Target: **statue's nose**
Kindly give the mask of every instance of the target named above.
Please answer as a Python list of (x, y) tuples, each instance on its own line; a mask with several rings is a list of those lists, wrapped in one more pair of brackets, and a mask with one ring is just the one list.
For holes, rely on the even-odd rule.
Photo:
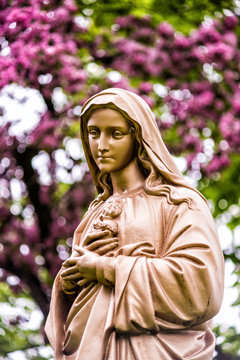
[(98, 150), (101, 152), (105, 151), (109, 149), (109, 141), (107, 136), (103, 133), (102, 133), (99, 138), (98, 146)]

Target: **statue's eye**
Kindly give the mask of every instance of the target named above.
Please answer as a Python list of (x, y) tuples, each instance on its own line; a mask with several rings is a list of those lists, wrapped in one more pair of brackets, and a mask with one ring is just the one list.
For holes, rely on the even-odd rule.
[(118, 139), (122, 138), (125, 134), (122, 132), (118, 130), (113, 130), (112, 134), (113, 138)]
[(89, 128), (88, 133), (92, 138), (95, 138), (99, 136), (99, 131), (96, 129), (90, 129)]

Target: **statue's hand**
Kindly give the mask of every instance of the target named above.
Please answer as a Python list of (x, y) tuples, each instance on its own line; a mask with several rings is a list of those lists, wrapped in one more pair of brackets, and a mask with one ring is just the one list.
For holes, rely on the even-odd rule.
[(60, 282), (63, 292), (69, 294), (74, 294), (76, 292), (77, 288), (77, 283), (74, 281), (70, 281), (63, 278), (65, 277), (62, 277), (62, 273), (65, 269), (66, 268), (62, 268), (60, 275)]
[(74, 248), (80, 256), (76, 257), (72, 257), (68, 259), (63, 263), (63, 267), (67, 269), (61, 272), (61, 276), (64, 282), (75, 282), (77, 285), (82, 286), (92, 281), (97, 281), (96, 274), (96, 260), (99, 256), (99, 255), (84, 248), (79, 246)]
[(105, 229), (100, 229), (89, 232), (86, 236), (85, 236), (82, 242), (82, 246), (84, 247), (88, 246), (92, 244), (97, 240), (105, 238), (109, 235), (109, 230)]
[(104, 255), (118, 246), (118, 241), (117, 237), (113, 237), (111, 232), (108, 230), (97, 230), (88, 234), (84, 239), (82, 244), (87, 250), (92, 251), (100, 255)]

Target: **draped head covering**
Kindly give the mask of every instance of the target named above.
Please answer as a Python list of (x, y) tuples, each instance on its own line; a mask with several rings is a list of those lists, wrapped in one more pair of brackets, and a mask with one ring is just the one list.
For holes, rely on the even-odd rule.
[(114, 109), (120, 112), (125, 119), (138, 123), (141, 128), (142, 136), (142, 143), (146, 151), (150, 161), (163, 177), (167, 184), (181, 186), (191, 189), (196, 192), (206, 201), (202, 194), (187, 181), (177, 167), (173, 159), (163, 141), (153, 113), (147, 103), (139, 96), (132, 92), (118, 88), (108, 88), (96, 94), (86, 101), (82, 108), (80, 117), (81, 125), (81, 138), (88, 165), (98, 192), (101, 193), (102, 190), (99, 184), (98, 179), (99, 170), (92, 157), (91, 154), (87, 138), (87, 122), (94, 110), (105, 108), (109, 108)]

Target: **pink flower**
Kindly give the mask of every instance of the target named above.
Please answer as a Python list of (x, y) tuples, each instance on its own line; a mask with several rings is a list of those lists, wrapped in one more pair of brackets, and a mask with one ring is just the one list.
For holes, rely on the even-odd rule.
[(192, 134), (186, 134), (183, 139), (184, 147), (186, 149), (193, 151), (195, 154), (201, 152), (202, 150), (202, 144), (200, 139), (199, 138), (199, 137), (191, 135)]
[(219, 125), (223, 138), (226, 139), (229, 144), (230, 147), (236, 151), (240, 151), (240, 121), (238, 117), (235, 117), (231, 111), (228, 112), (224, 114), (223, 114), (220, 120), (220, 125)]
[(174, 28), (168, 23), (166, 22), (162, 22), (161, 24), (157, 26), (156, 30), (159, 35), (165, 37), (169, 38), (173, 36), (174, 32)]
[(153, 108), (155, 105), (155, 101), (152, 97), (145, 95), (141, 95), (141, 96), (150, 107)]
[(225, 16), (223, 19), (224, 25), (228, 28), (232, 29), (233, 28), (238, 24), (238, 20), (237, 16), (233, 15), (229, 16)]
[(229, 31), (224, 34), (223, 35), (223, 41), (224, 41), (230, 45), (234, 47), (236, 47), (238, 42), (238, 38), (236, 34), (232, 32)]
[(7, 0), (0, 0), (0, 9), (4, 9), (7, 5)]
[(232, 100), (232, 104), (233, 108), (236, 112), (240, 113), (240, 91), (239, 91), (235, 93)]
[(70, 15), (68, 10), (66, 8), (62, 7), (58, 8), (54, 11), (54, 17), (56, 21), (57, 22), (62, 23), (60, 22), (65, 22), (70, 19)]
[(210, 61), (215, 61), (219, 63), (222, 59), (227, 62), (233, 59), (235, 54), (235, 50), (232, 46), (225, 44), (222, 42), (218, 42), (216, 43), (207, 45), (208, 53), (207, 57), (208, 57)]
[(150, 93), (152, 90), (153, 86), (151, 82), (142, 82), (141, 84), (140, 82), (139, 89), (139, 90), (145, 93)]
[(187, 37), (182, 35), (176, 35), (174, 43), (174, 46), (180, 49), (184, 49), (188, 48), (191, 44), (191, 42), (190, 38)]
[(192, 59), (196, 59), (196, 60), (201, 62), (204, 63), (208, 61), (207, 55), (208, 53), (208, 48), (207, 50), (206, 46), (194, 46), (190, 51), (190, 56)]
[(236, 81), (237, 79), (238, 81), (239, 75), (237, 72), (227, 68), (224, 72), (224, 77), (225, 81), (231, 85), (231, 86), (235, 86), (234, 85)]
[(222, 111), (224, 108), (224, 102), (219, 99), (216, 99), (215, 101), (215, 105), (217, 110)]
[(231, 135), (233, 128), (232, 130), (232, 125), (234, 122), (234, 116), (232, 112), (228, 112), (224, 114), (223, 114), (220, 120), (220, 130), (223, 136), (223, 137), (227, 137)]
[(125, 28), (129, 26), (130, 25), (130, 21), (129, 20), (131, 19), (130, 16), (125, 16), (121, 17), (118, 17), (115, 22), (117, 24), (122, 28)]
[(205, 173), (206, 171), (207, 176), (209, 176), (214, 173), (222, 170), (228, 166), (230, 165), (230, 160), (227, 153), (222, 152), (222, 153), (213, 156), (213, 158), (210, 162), (204, 169)]
[(59, 133), (57, 132), (59, 124), (58, 120), (52, 119), (51, 119), (50, 115), (47, 111), (42, 117), (42, 118), (38, 125), (32, 132), (29, 136), (29, 143), (34, 144), (32, 143), (37, 143), (37, 144), (41, 143), (41, 146), (49, 148), (56, 148), (60, 145), (61, 141), (61, 137)]
[(210, 89), (210, 85), (208, 81), (196, 81), (191, 84), (191, 92), (194, 93), (198, 93), (198, 94), (203, 92), (211, 90)]
[(125, 52), (123, 53), (130, 54), (134, 52), (134, 51), (138, 51), (144, 48), (144, 46), (135, 41), (127, 39), (121, 39), (116, 42), (116, 46), (119, 50)]
[(107, 83), (113, 87), (121, 88), (127, 90), (134, 91), (131, 86), (128, 80), (128, 79), (122, 77), (118, 82), (113, 82), (109, 79), (107, 79)]
[(140, 51), (138, 52), (137, 52), (133, 54), (133, 58), (132, 59), (134, 63), (135, 61), (135, 64), (139, 65), (143, 65), (147, 60), (147, 53), (145, 53)]
[(145, 28), (136, 29), (135, 33), (133, 35), (134, 39), (141, 42), (147, 43), (148, 45), (152, 43), (154, 41), (155, 35), (154, 31), (150, 28), (144, 27)]
[(214, 99), (214, 95), (212, 91), (208, 90), (205, 91), (200, 94), (195, 98), (199, 106), (204, 107), (208, 106), (212, 103)]
[(176, 87), (177, 83), (176, 79), (173, 78), (166, 81), (166, 86), (170, 88), (170, 89), (174, 89)]
[(191, 169), (193, 160), (196, 158), (196, 154), (190, 153), (192, 154), (188, 154), (186, 158), (187, 164), (187, 168), (190, 169)]
[(197, 36), (198, 40), (199, 41), (206, 44), (209, 43), (214, 43), (220, 41), (221, 37), (219, 33), (216, 29), (214, 25), (207, 26), (203, 25), (202, 25), (197, 32)]
[(7, 84), (15, 81), (17, 82), (18, 81), (18, 77), (16, 71), (16, 61), (12, 58), (10, 57), (0, 56), (0, 75), (1, 73), (0, 80), (0, 89)]

